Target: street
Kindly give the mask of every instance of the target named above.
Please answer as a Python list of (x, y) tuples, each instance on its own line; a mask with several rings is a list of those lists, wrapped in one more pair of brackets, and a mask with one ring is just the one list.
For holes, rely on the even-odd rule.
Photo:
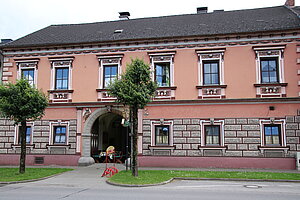
[(300, 183), (280, 182), (256, 182), (234, 181), (204, 181), (182, 180), (177, 180), (165, 185), (146, 187), (119, 187), (110, 185), (105, 182), (106, 178), (101, 177), (102, 168), (93, 166), (78, 168), (73, 171), (69, 172), (47, 179), (40, 181), (25, 183), (5, 185), (0, 185), (0, 200), (52, 200), (56, 199), (73, 200), (86, 200), (95, 199), (99, 200), (106, 199), (139, 200), (159, 200), (170, 199), (174, 200), (185, 199), (197, 199), (212, 200), (216, 199), (231, 200), (281, 200), (293, 200), (300, 199)]

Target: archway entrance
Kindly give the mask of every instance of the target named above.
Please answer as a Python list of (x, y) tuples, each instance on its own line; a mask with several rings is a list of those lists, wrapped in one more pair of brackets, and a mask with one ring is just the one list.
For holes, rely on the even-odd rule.
[(98, 117), (93, 124), (91, 130), (91, 157), (97, 162), (103, 162), (105, 158), (105, 154), (104, 153), (109, 146), (114, 146), (116, 151), (117, 159), (118, 162), (124, 162), (127, 153), (126, 146), (128, 149), (129, 143), (128, 132), (128, 128), (123, 126), (121, 123), (123, 117), (118, 114), (110, 112), (111, 113), (106, 113)]

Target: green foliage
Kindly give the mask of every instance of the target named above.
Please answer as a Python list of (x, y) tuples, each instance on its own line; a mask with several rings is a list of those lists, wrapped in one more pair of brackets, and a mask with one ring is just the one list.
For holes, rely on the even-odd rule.
[(197, 171), (163, 170), (140, 170), (139, 173), (139, 177), (135, 177), (131, 176), (130, 172), (126, 171), (122, 171), (115, 175), (108, 180), (115, 183), (137, 185), (154, 184), (161, 183), (169, 180), (172, 178), (219, 178), (224, 179), (222, 178), (229, 179), (255, 179), (260, 180), (258, 179), (267, 180), (300, 180), (300, 173), (285, 173), (263, 172), (256, 172), (234, 171)]
[(136, 106), (139, 108), (144, 108), (154, 95), (157, 87), (156, 83), (151, 80), (150, 73), (150, 69), (149, 65), (145, 64), (143, 60), (136, 58), (138, 59), (132, 59), (131, 63), (127, 65), (125, 74), (122, 74), (121, 78), (116, 81), (110, 85), (110, 92), (113, 96), (117, 97), (117, 101), (126, 105), (132, 106)]
[(3, 117), (8, 118), (15, 121), (16, 124), (29, 120), (33, 120), (38, 119), (44, 115), (44, 111), (48, 104), (48, 100), (46, 96), (43, 92), (38, 90), (30, 85), (27, 80), (21, 79), (14, 84), (10, 83), (6, 85), (0, 85), (0, 113)]
[(0, 182), (5, 182), (20, 181), (37, 179), (42, 178), (69, 171), (73, 170), (74, 169), (62, 168), (27, 168), (26, 173), (20, 174), (22, 173), (19, 173), (17, 168), (0, 168)]

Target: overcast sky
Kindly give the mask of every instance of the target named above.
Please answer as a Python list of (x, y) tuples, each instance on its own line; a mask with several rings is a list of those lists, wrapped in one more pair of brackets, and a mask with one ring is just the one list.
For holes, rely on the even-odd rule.
[(131, 14), (130, 18), (136, 18), (153, 17), (169, 15), (187, 14), (196, 13), (196, 7), (208, 7), (209, 12), (210, 11), (221, 9), (228, 10), (234, 10), (255, 8), (264, 7), (279, 6), (284, 4), (286, 0), (146, 0), (148, 1), (142, 0), (0, 0), (0, 5), (1, 9), (0, 14), (0, 39), (17, 39), (38, 30), (53, 24), (68, 24), (85, 23), (107, 21), (118, 20), (118, 12), (123, 11), (127, 11)]

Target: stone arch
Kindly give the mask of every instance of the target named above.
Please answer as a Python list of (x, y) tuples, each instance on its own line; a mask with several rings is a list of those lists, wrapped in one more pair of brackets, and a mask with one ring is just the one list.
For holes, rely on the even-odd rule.
[(91, 130), (94, 123), (98, 118), (105, 114), (109, 113), (113, 113), (123, 116), (123, 114), (120, 108), (110, 108), (104, 107), (96, 110), (88, 117), (84, 124), (84, 127), (83, 132), (81, 136), (82, 144), (81, 156), (78, 161), (78, 165), (81, 166), (87, 166), (95, 163), (94, 160), (91, 156), (91, 145), (90, 147), (91, 139)]

